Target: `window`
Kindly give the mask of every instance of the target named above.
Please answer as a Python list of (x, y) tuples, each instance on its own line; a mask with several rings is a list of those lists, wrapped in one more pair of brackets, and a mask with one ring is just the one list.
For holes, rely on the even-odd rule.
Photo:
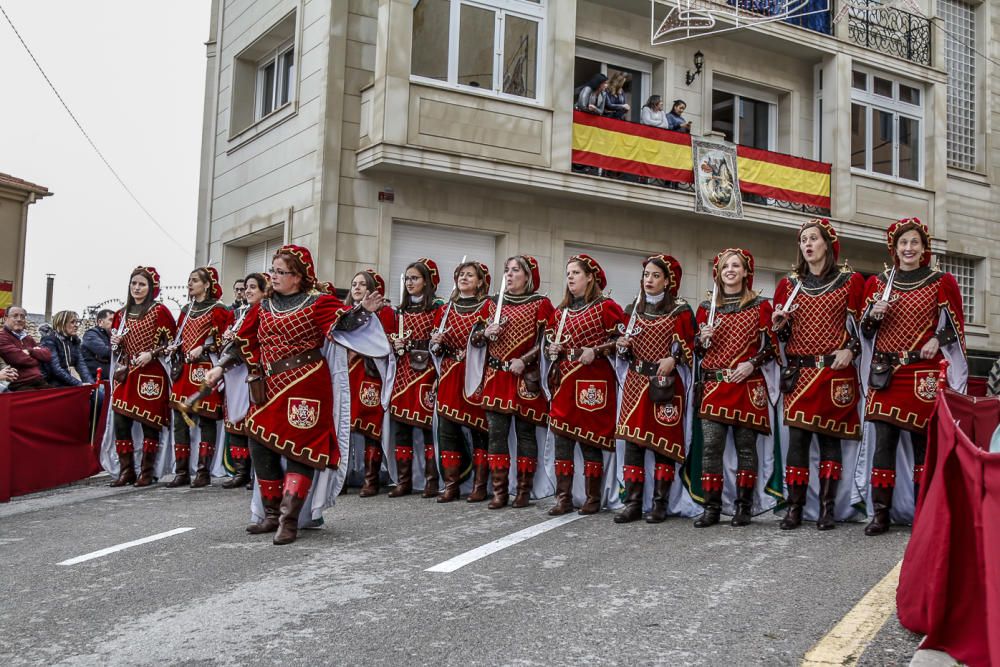
[(953, 274), (958, 284), (963, 302), (964, 316), (967, 322), (974, 321), (975, 317), (976, 275), (976, 261), (971, 258), (954, 255), (945, 255), (940, 257), (940, 270)]
[(851, 166), (856, 170), (909, 181), (921, 182), (922, 148), (921, 128), (922, 114), (922, 89), (915, 85), (899, 81), (884, 75), (855, 70), (852, 79), (851, 133)]
[(540, 100), (539, 79), (540, 57), (544, 40), (538, 40), (543, 28), (544, 10), (541, 0), (498, 0), (474, 2), (470, 0), (414, 0), (411, 63), (411, 73), (416, 78), (447, 83), (463, 89), (475, 89), (504, 97)]
[(723, 89), (715, 89), (712, 94), (712, 131), (723, 132), (726, 140), (741, 145), (767, 150), (773, 150), (775, 141), (776, 113), (776, 103), (764, 101)]
[[(596, 74), (601, 73), (607, 76), (610, 81), (617, 74), (623, 74), (627, 77), (622, 89), (630, 109), (624, 120), (640, 123), (642, 108), (651, 93), (652, 64), (647, 61), (615, 53), (595, 47), (578, 44), (574, 67), (574, 88), (572, 100), (567, 99), (568, 104), (574, 104), (581, 88)], [(669, 111), (671, 100), (667, 99), (665, 105)]]
[(295, 97), (297, 60), (295, 50), (296, 14), (293, 10), (234, 57), (233, 68), (230, 134), (231, 138), (267, 118), (286, 115), (278, 112), (284, 109), (290, 110)]
[(944, 23), (943, 31), (945, 65), (948, 72), (947, 103), (947, 159), (949, 166), (967, 169), (975, 169), (977, 160), (976, 145), (976, 61), (975, 56), (976, 38), (975, 6), (960, 0), (937, 0), (937, 13)]

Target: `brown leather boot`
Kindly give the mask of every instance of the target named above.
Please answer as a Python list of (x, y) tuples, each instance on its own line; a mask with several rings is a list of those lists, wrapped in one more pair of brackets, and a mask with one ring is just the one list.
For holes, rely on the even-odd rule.
[(134, 446), (131, 440), (116, 440), (115, 446), (119, 461), (120, 470), (118, 478), (109, 485), (112, 487), (121, 487), (136, 483), (136, 476), (134, 468)]
[(654, 484), (653, 503), (651, 511), (646, 519), (646, 523), (659, 523), (665, 521), (668, 515), (668, 506), (670, 491), (675, 475), (674, 463), (657, 463), (655, 467), (655, 475)]
[(524, 508), (529, 506), (530, 502), (537, 462), (534, 458), (526, 457), (518, 457), (517, 463), (518, 467), (518, 475), (516, 495), (511, 505), (514, 508)]
[(471, 503), (484, 501), (487, 496), (487, 489), (489, 477), (489, 472), (485, 449), (475, 449), (473, 459), (473, 469), (474, 477), (472, 490), (467, 498), (467, 502)]
[(872, 520), (865, 528), (865, 533), (868, 537), (883, 534), (889, 531), (891, 522), (890, 516), (890, 512), (892, 504), (893, 487), (889, 486), (883, 487), (873, 487), (871, 494), (874, 513)]
[(488, 462), (491, 474), (493, 497), (488, 505), (488, 509), (498, 509), (506, 507), (509, 501), (509, 480), (510, 458), (509, 454), (493, 455), (488, 455)]
[(786, 514), (778, 526), (782, 530), (793, 530), (798, 528), (802, 524), (803, 507), (805, 503), (806, 495), (808, 486), (804, 484), (796, 484), (788, 483), (787, 509)]
[[(573, 461), (566, 462), (557, 461), (556, 465), (557, 479), (555, 497), (557, 504), (548, 511), (548, 515), (553, 516), (559, 516), (573, 511), (574, 509), (572, 498), (573, 474)], [(567, 467), (563, 466), (561, 471), (560, 463), (568, 463), (568, 472), (563, 472)]]
[(191, 484), (191, 488), (201, 488), (210, 485), (211, 481), (211, 475), (209, 469), (211, 465), (214, 452), (214, 448), (211, 443), (203, 442), (199, 446), (199, 450), (198, 465), (195, 477)]
[(629, 468), (633, 468), (633, 466), (625, 466), (625, 476), (628, 481), (625, 482), (626, 495), (624, 503), (624, 508), (615, 515), (613, 521), (617, 524), (622, 524), (636, 521), (642, 518), (642, 510), (644, 483), (644, 477), (635, 478), (630, 473)]
[(736, 498), (734, 503), (735, 507), (735, 511), (730, 524), (735, 527), (742, 527), (750, 524), (752, 516), (752, 507), (754, 491), (754, 486), (738, 486)]
[(588, 515), (597, 513), (601, 508), (603, 466), (602, 462), (585, 461), (585, 467), (584, 476), (586, 499), (583, 505), (577, 512), (582, 515)]
[(284, 492), (280, 506), (279, 526), (272, 543), (278, 545), (290, 544), (296, 540), (297, 536), (299, 515), (304, 505), (305, 500), (312, 483), (312, 477), (296, 473), (286, 473), (284, 483)]
[(190, 444), (186, 444), (175, 443), (174, 447), (175, 457), (175, 478), (165, 485), (169, 488), (176, 488), (182, 486), (188, 486), (191, 482), (189, 470), (190, 448)]
[(366, 444), (365, 449), (365, 472), (364, 483), (359, 493), (359, 497), (371, 497), (379, 494), (380, 488), (380, 478), (382, 458), (382, 453), (380, 445), (374, 445)]
[(413, 448), (408, 446), (396, 446), (397, 482), (395, 488), (387, 494), (391, 498), (395, 498), (410, 495), (412, 490)]
[(818, 530), (823, 531), (831, 530), (836, 528), (835, 509), (836, 499), (839, 483), (839, 479), (829, 478), (820, 478), (820, 511), (816, 526)]
[(282, 497), (282, 490), (283, 480), (267, 480), (258, 478), (257, 482), (260, 489), (262, 503), (264, 508), (264, 519), (259, 523), (249, 524), (246, 528), (246, 533), (255, 534), (272, 533), (277, 530), (279, 524), (280, 508)]
[(445, 486), (442, 495), (438, 497), (437, 503), (446, 503), (456, 501), (460, 496), (461, 474), (461, 454), (457, 452), (447, 451), (441, 451), (441, 460), (443, 475)]
[(422, 494), (422, 498), (433, 498), (439, 496), (439, 476), (435, 452), (433, 443), (425, 443), (424, 447), (425, 457), (425, 485)]
[(157, 453), (158, 441), (154, 440), (143, 440), (143, 455), (139, 477), (135, 483), (135, 487), (143, 487), (150, 486), (154, 480), (154, 470)]
[(703, 504), (704, 510), (702, 514), (694, 523), (694, 527), (699, 528), (709, 527), (719, 523), (721, 516), (723, 476), (719, 474), (703, 473), (701, 477), (702, 487), (704, 490), (705, 499)]
[(249, 456), (249, 449), (246, 447), (230, 445), (230, 455), (234, 462), (235, 472), (234, 476), (221, 484), (222, 488), (227, 489), (239, 488), (249, 483), (251, 479), (251, 460)]

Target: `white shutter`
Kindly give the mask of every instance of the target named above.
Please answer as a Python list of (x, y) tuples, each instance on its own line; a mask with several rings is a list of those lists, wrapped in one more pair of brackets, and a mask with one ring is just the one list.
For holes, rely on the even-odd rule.
[(564, 262), (558, 271), (554, 270), (551, 293), (554, 303), (560, 302), (566, 289), (563, 269), (571, 256), (583, 253), (594, 257), (604, 270), (608, 279), (608, 285), (604, 293), (610, 292), (610, 297), (623, 307), (634, 301), (636, 295), (641, 287), (643, 260), (655, 252), (643, 253), (586, 248), (580, 246), (566, 245)]
[(481, 261), (489, 267), (494, 280), (494, 287), (500, 285), (497, 281), (498, 271), (496, 255), (496, 238), (495, 234), (394, 222), (392, 226), (390, 265), (389, 275), (384, 276), (387, 283), (388, 297), (393, 304), (399, 304), (400, 288), (400, 276), (408, 265), (420, 257), (430, 258), (437, 263), (441, 276), (438, 296), (447, 299), (453, 287), (453, 272), (464, 256), (470, 261)]
[(266, 243), (260, 243), (246, 248), (246, 257), (244, 271), (244, 276), (254, 272), (260, 272), (265, 268), (264, 266), (266, 251)]

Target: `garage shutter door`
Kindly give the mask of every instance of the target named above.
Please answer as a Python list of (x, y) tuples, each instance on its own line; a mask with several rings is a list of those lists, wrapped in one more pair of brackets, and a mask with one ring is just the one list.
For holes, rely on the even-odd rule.
[(400, 291), (399, 278), (408, 264), (421, 257), (427, 257), (437, 262), (441, 275), (441, 282), (437, 293), (442, 298), (448, 298), (453, 286), (453, 271), (465, 255), (470, 260), (485, 262), (489, 267), (494, 280), (494, 287), (498, 286), (496, 259), (496, 236), (492, 234), (402, 223), (392, 223), (390, 274), (385, 276), (390, 299), (393, 304), (398, 304)]
[[(652, 253), (639, 253), (624, 251), (613, 251), (601, 249), (594, 249), (565, 245), (565, 261), (575, 254), (584, 253), (595, 258), (607, 274), (608, 284), (605, 293), (611, 292), (611, 297), (624, 308), (628, 304), (633, 302), (638, 291), (642, 274), (642, 261)], [(564, 282), (553, 279), (552, 299), (556, 303), (561, 300), (564, 292)]]
[(247, 247), (246, 257), (244, 271), (244, 275), (254, 272), (265, 272), (270, 269), (272, 256), (282, 244), (281, 238), (276, 238), (251, 246)]

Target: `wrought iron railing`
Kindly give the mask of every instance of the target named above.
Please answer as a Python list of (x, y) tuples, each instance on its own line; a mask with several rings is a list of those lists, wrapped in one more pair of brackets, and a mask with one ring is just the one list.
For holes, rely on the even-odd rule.
[(892, 7), (886, 7), (878, 0), (850, 0), (847, 15), (849, 40), (857, 44), (879, 52), (900, 57), (922, 65), (931, 65), (931, 23), (930, 19)]

